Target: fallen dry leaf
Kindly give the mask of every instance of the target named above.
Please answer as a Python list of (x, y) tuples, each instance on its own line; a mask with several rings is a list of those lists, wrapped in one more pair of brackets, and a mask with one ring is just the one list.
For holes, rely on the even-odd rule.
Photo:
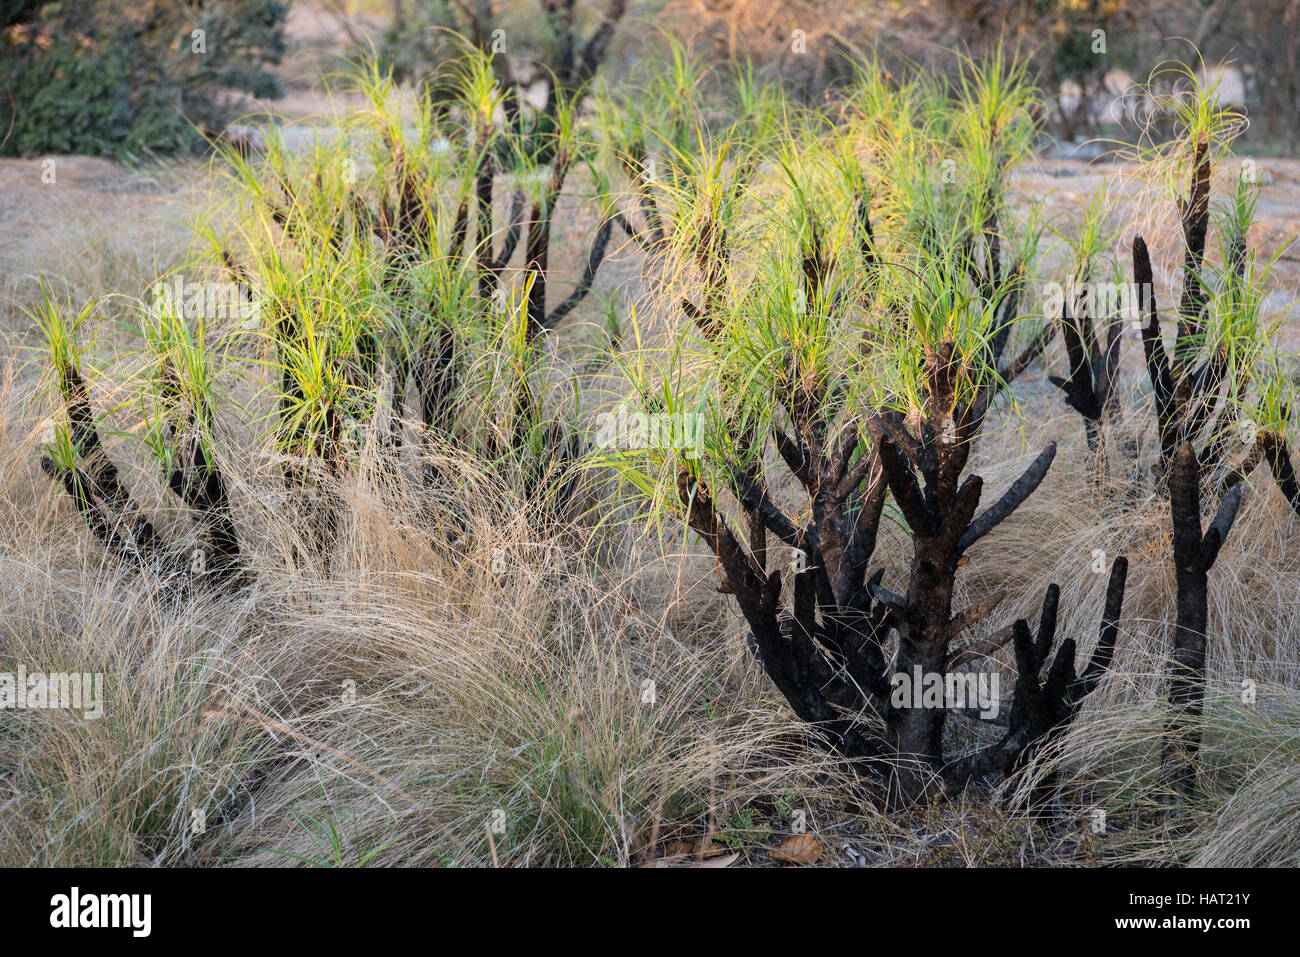
[[(672, 868), (676, 867), (695, 868), (724, 868), (729, 866), (741, 857), (739, 852), (726, 853), (726, 848), (711, 849), (704, 858), (699, 857), (695, 853), (672, 855), (649, 861), (639, 866), (646, 868)], [(726, 854), (726, 856), (717, 856), (721, 854)]]
[(664, 858), (680, 858), (701, 856), (705, 858), (711, 858), (727, 853), (727, 847), (714, 844), (711, 837), (703, 837), (696, 841), (689, 841), (681, 840), (670, 842), (665, 849)]
[(690, 859), (679, 866), (689, 867), (712, 868), (724, 868), (729, 866), (737, 860), (740, 856), (739, 852), (734, 852), (724, 857), (715, 857), (711, 859), (699, 860)]
[(801, 865), (812, 864), (819, 860), (823, 851), (822, 845), (813, 835), (805, 833), (791, 836), (780, 843), (777, 847), (770, 849), (769, 853), (773, 859)]

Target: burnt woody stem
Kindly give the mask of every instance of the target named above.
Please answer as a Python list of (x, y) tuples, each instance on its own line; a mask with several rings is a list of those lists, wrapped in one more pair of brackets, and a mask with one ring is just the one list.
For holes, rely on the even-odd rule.
[[(150, 556), (157, 542), (153, 525), (146, 520), (134, 499), (121, 481), (116, 467), (108, 455), (99, 434), (90, 402), (89, 389), (76, 363), (69, 363), (61, 372), (59, 384), (69, 428), (69, 437), (74, 455), (82, 463), (71, 471), (76, 490), (73, 497), (83, 515), (92, 507), (100, 520), (90, 523), (106, 546), (110, 540), (121, 547), (120, 556), (139, 562)], [(108, 540), (99, 531), (98, 524), (114, 531)], [(64, 477), (65, 489), (69, 478)]]
[[(1097, 689), (1103, 676), (1110, 671), (1118, 638), (1128, 567), (1127, 559), (1121, 555), (1112, 562), (1098, 639), (1088, 664), (1082, 673), (1075, 673), (1076, 642), (1068, 638), (1060, 644), (1045, 677), (1041, 673), (1056, 637), (1059, 587), (1051, 584), (1045, 594), (1037, 634), (1032, 636), (1027, 622), (1021, 618), (1013, 624), (1014, 650), (1018, 676), (1006, 733), (997, 743), (958, 760), (944, 770), (951, 787), (991, 773), (1006, 774), (1024, 768), (1062, 736), (1078, 714), (1083, 700)], [(1036, 781), (1030, 804), (1040, 807), (1052, 793), (1058, 775), (1051, 770)]]
[(1178, 330), (1174, 359), (1180, 367), (1185, 367), (1200, 346), (1203, 335), (1204, 313), (1207, 297), (1201, 283), (1200, 274), (1203, 268), (1209, 221), (1209, 202), (1211, 163), (1208, 141), (1202, 138), (1196, 145), (1188, 197), (1179, 199), (1180, 222), (1185, 246), (1182, 292), (1178, 311), (1179, 315)]
[(240, 546), (232, 515), (228, 491), (223, 473), (213, 463), (197, 431), (195, 417), (191, 415), (178, 466), (172, 470), (168, 482), (170, 488), (194, 513), (204, 528), (207, 558), (204, 563), (205, 572), (212, 575), (215, 583), (224, 583), (240, 573)]
[(1238, 483), (1226, 494), (1209, 528), (1202, 533), (1200, 490), (1201, 470), (1191, 443), (1184, 443), (1176, 454), (1169, 481), (1177, 596), (1177, 612), (1170, 684), (1170, 702), (1175, 712), (1166, 730), (1162, 761), (1169, 785), (1175, 793), (1186, 795), (1194, 791), (1196, 779), (1195, 757), (1200, 741), (1198, 722), (1204, 707), (1207, 647), (1208, 605), (1208, 574), (1235, 520), (1244, 487)]
[(1086, 300), (1076, 303), (1074, 316), (1069, 302), (1063, 302), (1061, 322), (1069, 365), (1069, 377), (1049, 376), (1049, 381), (1066, 394), (1066, 404), (1083, 416), (1086, 440), (1090, 451), (1098, 452), (1106, 422), (1119, 413), (1117, 385), (1123, 324), (1113, 318), (1105, 319), (1105, 329), (1098, 330), (1090, 313), (1091, 302)]
[(186, 572), (186, 578), (217, 586), (230, 585), (238, 579), (240, 548), (223, 475), (204, 449), (191, 414), (176, 467), (168, 476), (168, 487), (186, 503), (203, 529), (203, 563), (198, 567), (189, 556), (178, 557), (161, 547), (156, 532), (124, 484), (101, 439), (91, 406), (88, 386), (76, 364), (70, 364), (60, 372), (59, 384), (68, 422), (74, 462), (63, 468), (47, 456), (41, 460), (42, 469), (58, 481), (104, 549), (121, 562), (139, 566), (162, 563), (177, 572)]

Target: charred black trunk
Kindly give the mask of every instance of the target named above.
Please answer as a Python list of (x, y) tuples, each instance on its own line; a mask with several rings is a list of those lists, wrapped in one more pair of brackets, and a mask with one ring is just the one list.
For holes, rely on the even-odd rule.
[(1170, 684), (1170, 702), (1175, 712), (1168, 727), (1162, 760), (1170, 787), (1178, 794), (1191, 794), (1196, 782), (1195, 756), (1200, 744), (1199, 720), (1203, 711), (1205, 691), (1208, 613), (1208, 574), (1235, 520), (1243, 488), (1240, 484), (1226, 494), (1209, 529), (1202, 534), (1200, 489), (1201, 470), (1191, 443), (1185, 443), (1177, 452), (1169, 481), (1177, 591), (1177, 612)]
[[(202, 528), (200, 548), (187, 556), (179, 556), (159, 541), (157, 534), (122, 481), (103, 444), (90, 403), (89, 389), (76, 365), (68, 365), (60, 375), (60, 390), (67, 416), (73, 461), (59, 466), (49, 457), (42, 458), (42, 468), (60, 483), (101, 545), (118, 560), (137, 566), (153, 566), (192, 582), (227, 587), (240, 580), (240, 545), (233, 518), (225, 478), (208, 454), (197, 431), (196, 416), (191, 414), (174, 469), (167, 476), (168, 486), (190, 509)], [(168, 429), (173, 438), (177, 432), (174, 422)]]

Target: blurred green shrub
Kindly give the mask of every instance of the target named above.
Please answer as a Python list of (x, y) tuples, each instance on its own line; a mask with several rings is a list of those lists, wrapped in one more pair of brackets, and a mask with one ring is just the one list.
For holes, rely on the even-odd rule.
[(75, 3), (40, 3), (29, 0), (0, 0), (0, 155), (58, 152), (121, 156), (194, 150), (202, 145), (202, 133), (220, 130), (236, 107), (239, 92), (270, 98), (282, 92), (269, 66), (278, 62), (284, 50), (283, 28), (288, 6), (278, 0), (218, 0), (200, 5), (182, 0), (146, 0), (134, 3), (106, 0)]

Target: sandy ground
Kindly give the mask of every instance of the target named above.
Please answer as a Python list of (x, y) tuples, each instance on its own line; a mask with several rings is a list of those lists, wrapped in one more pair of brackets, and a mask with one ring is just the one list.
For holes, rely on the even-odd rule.
[(112, 162), (88, 157), (61, 156), (27, 160), (0, 160), (0, 333), (20, 330), (23, 324), (19, 305), (30, 303), (38, 296), (41, 275), (76, 302), (108, 291), (139, 296), (159, 274), (178, 262), (190, 244), (195, 218), (201, 217), (211, 173), (196, 163), (182, 163), (146, 172), (129, 171)]

